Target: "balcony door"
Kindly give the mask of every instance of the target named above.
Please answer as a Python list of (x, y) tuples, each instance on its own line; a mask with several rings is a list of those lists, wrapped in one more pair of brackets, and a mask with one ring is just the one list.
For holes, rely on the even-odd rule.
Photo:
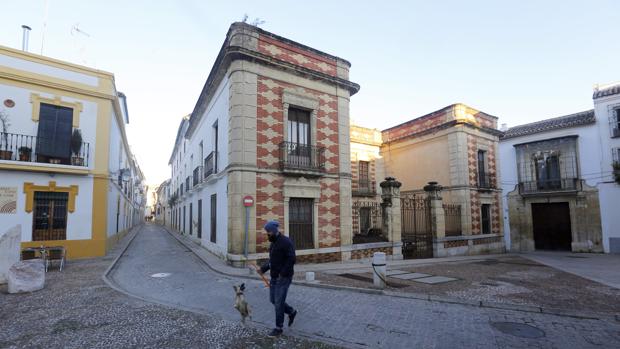
[(560, 164), (558, 155), (551, 155), (536, 160), (536, 172), (537, 188), (543, 190), (560, 189), (561, 186)]
[(72, 129), (73, 114), (73, 110), (70, 108), (41, 103), (38, 126), (37, 143), (36, 147), (37, 161), (44, 162), (51, 162), (71, 165), (70, 159), (71, 155), (70, 145)]
[(288, 149), (289, 163), (294, 164), (300, 167), (312, 167), (311, 155), (310, 120), (310, 112), (305, 110), (290, 108), (288, 112), (288, 121), (287, 128), (288, 134), (287, 139), (290, 145)]
[(66, 240), (67, 216), (68, 193), (58, 192), (35, 192), (34, 197), (33, 222), (33, 241), (62, 240)]

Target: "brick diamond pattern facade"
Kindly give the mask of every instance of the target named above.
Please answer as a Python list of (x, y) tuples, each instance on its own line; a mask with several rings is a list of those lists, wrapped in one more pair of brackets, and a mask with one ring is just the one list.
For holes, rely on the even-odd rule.
[[(471, 135), (468, 135), (467, 143), (468, 155), (469, 184), (472, 189), (470, 192), (472, 224), (472, 234), (476, 235), (481, 233), (481, 215), (480, 210), (481, 206), (480, 195), (477, 190), (478, 184), (478, 162), (477, 155), (479, 147), (477, 138)], [(493, 188), (497, 188), (497, 167), (495, 147), (493, 144), (486, 144), (488, 148), (485, 148), (487, 152), (488, 170), (490, 177), (493, 182), (491, 184)], [(491, 208), (491, 233), (500, 233), (500, 200), (499, 193), (494, 193)]]
[(325, 179), (327, 178), (321, 180), (321, 196), (318, 210), (319, 248), (330, 247), (335, 247), (340, 245), (340, 205), (339, 182), (335, 179)]
[(311, 51), (298, 48), (281, 41), (275, 40), (267, 36), (261, 35), (258, 41), (258, 51), (264, 54), (280, 60), (310, 69), (332, 76), (336, 76), (337, 72), (337, 65), (335, 60), (322, 56)]
[(383, 139), (388, 141), (392, 141), (407, 137), (433, 128), (442, 125), (446, 120), (446, 116), (444, 112), (439, 114), (434, 114), (416, 119), (395, 127), (382, 131)]
[(256, 241), (256, 252), (267, 252), (269, 245), (266, 234), (263, 233), (263, 225), (269, 220), (276, 220), (281, 223), (284, 222), (284, 200), (282, 190), (284, 179), (282, 176), (275, 174), (257, 173), (256, 178)]

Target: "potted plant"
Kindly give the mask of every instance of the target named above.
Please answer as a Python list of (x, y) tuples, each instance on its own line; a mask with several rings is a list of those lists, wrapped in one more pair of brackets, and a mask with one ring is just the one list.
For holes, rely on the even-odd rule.
[(21, 146), (18, 150), (19, 150), (19, 160), (22, 161), (30, 161), (32, 150), (30, 147), (25, 146)]
[(73, 154), (72, 159), (72, 164), (78, 166), (84, 166), (84, 159), (80, 153), (82, 147), (83, 141), (80, 129), (74, 129), (71, 139), (71, 150)]
[(9, 147), (8, 136), (8, 130), (10, 125), (9, 120), (9, 114), (4, 110), (0, 110), (0, 125), (2, 128), (2, 132), (0, 136), (0, 160), (12, 160), (12, 152)]
[(614, 161), (612, 164), (613, 169), (613, 173), (616, 183), (620, 184), (620, 162), (618, 161)]

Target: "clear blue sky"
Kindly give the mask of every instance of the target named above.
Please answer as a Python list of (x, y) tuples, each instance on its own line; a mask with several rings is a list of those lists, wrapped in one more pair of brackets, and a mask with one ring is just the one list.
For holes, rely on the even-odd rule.
[[(302, 1), (229, 1), (225, 2), (187, 1), (100, 1), (48, 0), (49, 7), (43, 50), (44, 55), (113, 72), (116, 77), (117, 88), (127, 94), (130, 116), (129, 135), (131, 144), (150, 183), (160, 182), (170, 176), (167, 164), (180, 118), (192, 110), (230, 24), (247, 14), (251, 20), (257, 17), (265, 21), (264, 29), (348, 60), (352, 63), (351, 79), (361, 85), (361, 91), (351, 99), (351, 117), (358, 123), (369, 127), (385, 128), (438, 109), (457, 101), (500, 117), (500, 123), (515, 125), (592, 108), (591, 93), (594, 84), (620, 80), (620, 1)], [(30, 51), (40, 54), (45, 6), (45, 0), (4, 1), (0, 29), (0, 45), (21, 48), (21, 24), (31, 25)], [(89, 36), (71, 33), (71, 28), (77, 23)]]

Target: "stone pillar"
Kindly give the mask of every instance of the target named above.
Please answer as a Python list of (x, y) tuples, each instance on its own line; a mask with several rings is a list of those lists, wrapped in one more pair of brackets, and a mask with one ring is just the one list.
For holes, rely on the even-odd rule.
[(433, 236), (433, 253), (435, 257), (444, 256), (443, 249), (443, 241), (439, 242), (437, 241), (445, 239), (445, 215), (442, 198), (440, 193), (443, 187), (436, 182), (428, 182), (428, 184), (423, 188), (427, 195), (427, 199), (429, 200), (430, 218), (431, 228)]
[(397, 181), (392, 177), (386, 177), (384, 181), (380, 185), (382, 192), (382, 201), (381, 205), (382, 209), (383, 227), (382, 226), (383, 234), (387, 237), (389, 241), (393, 243), (392, 248), (392, 259), (402, 259), (402, 243), (401, 236), (402, 232), (401, 211), (400, 191), (401, 183)]

